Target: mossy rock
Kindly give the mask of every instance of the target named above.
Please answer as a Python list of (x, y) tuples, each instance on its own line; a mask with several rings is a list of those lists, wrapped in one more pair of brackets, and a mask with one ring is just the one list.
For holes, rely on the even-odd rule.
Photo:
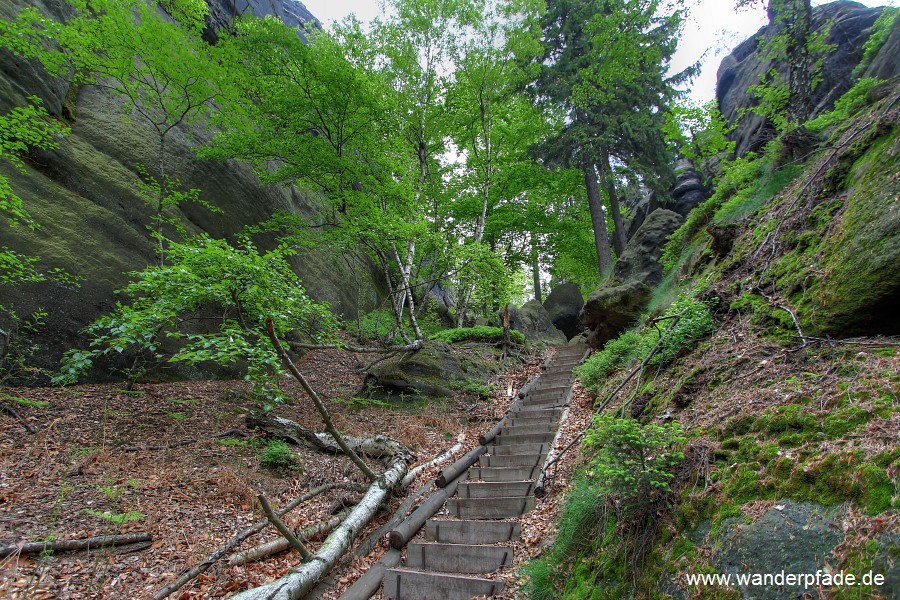
[(394, 363), (376, 367), (369, 372), (366, 383), (368, 396), (376, 400), (398, 402), (423, 402), (432, 399), (447, 398), (454, 393), (454, 383), (464, 381), (479, 385), (485, 385), (496, 368), (492, 348), (486, 345), (482, 351), (456, 352), (448, 343), (430, 341), (426, 343), (424, 348), (408, 355)]
[[(65, 349), (86, 346), (80, 330), (116, 304), (115, 290), (128, 283), (128, 272), (141, 270), (157, 260), (148, 229), (154, 210), (138, 195), (138, 165), (157, 165), (157, 138), (153, 128), (123, 101), (92, 85), (71, 89), (65, 81), (50, 78), (31, 62), (16, 59), (0, 51), (0, 112), (25, 104), (27, 95), (40, 95), (49, 113), (57, 119), (69, 118), (72, 131), (56, 151), (29, 153), (24, 174), (14, 170), (7, 162), (0, 169), (41, 228), (36, 231), (9, 226), (5, 219), (0, 220), (1, 244), (24, 255), (41, 257), (40, 269), (58, 268), (81, 278), (80, 288), (64, 288), (52, 282), (6, 287), (2, 290), (3, 304), (24, 316), (41, 307), (49, 313), (44, 327), (30, 342), (41, 346), (35, 365), (55, 370)], [(300, 190), (261, 183), (247, 164), (199, 160), (194, 149), (209, 139), (210, 132), (185, 125), (172, 130), (167, 141), (167, 174), (180, 180), (183, 188), (199, 188), (201, 198), (222, 210), (217, 214), (198, 204), (185, 204), (174, 216), (190, 234), (205, 232), (216, 238), (232, 238), (246, 226), (253, 225), (281, 210), (309, 217), (316, 213), (316, 197)], [(381, 286), (368, 265), (362, 264), (355, 270), (334, 253), (315, 247), (290, 259), (311, 298), (329, 303), (337, 314), (356, 315), (358, 308), (374, 306)], [(0, 4), (0, 16), (11, 17), (19, 6), (33, 3), (18, 1)], [(255, 240), (261, 249), (271, 249), (277, 242), (273, 235), (261, 235)], [(38, 4), (58, 17), (65, 4), (57, 0)], [(109, 369), (95, 369), (93, 377), (111, 376)], [(205, 375), (195, 370), (184, 375)], [(0, 323), (0, 328), (9, 329), (9, 323)]]
[(897, 186), (888, 175), (900, 171), (900, 138), (896, 125), (888, 127), (883, 124), (874, 126), (864, 137), (865, 142), (847, 151), (841, 161), (839, 189), (848, 191), (843, 203), (824, 203), (812, 212), (810, 222), (814, 235), (800, 236), (794, 239), (794, 249), (775, 264), (779, 287), (788, 291), (807, 333), (840, 337), (863, 334), (900, 334), (900, 278), (900, 210), (897, 198)]

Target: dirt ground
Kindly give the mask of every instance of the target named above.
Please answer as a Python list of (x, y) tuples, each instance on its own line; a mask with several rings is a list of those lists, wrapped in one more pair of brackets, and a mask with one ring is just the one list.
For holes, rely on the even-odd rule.
[[(241, 382), (206, 381), (138, 385), (132, 394), (113, 385), (85, 385), (66, 388), (28, 388), (0, 389), (8, 404), (39, 431), (30, 435), (19, 421), (4, 413), (0, 419), (0, 544), (85, 538), (93, 535), (148, 532), (151, 542), (107, 549), (30, 556), (16, 553), (0, 560), (0, 596), (15, 599), (150, 598), (154, 592), (203, 559), (242, 530), (263, 518), (255, 496), (262, 493), (278, 508), (308, 490), (331, 481), (365, 483), (349, 459), (295, 447), (300, 463), (298, 470), (280, 474), (260, 465), (260, 454), (267, 441), (244, 425), (248, 405)], [(467, 450), (505, 412), (510, 394), (538, 372), (540, 356), (496, 378), (491, 399), (460, 391), (450, 400), (415, 409), (367, 405), (352, 401), (364, 382), (357, 368), (365, 358), (343, 351), (312, 351), (298, 365), (327, 400), (338, 428), (352, 434), (384, 433), (399, 439), (417, 454), (417, 464), (426, 463), (461, 437)], [(171, 597), (181, 599), (222, 597), (276, 579), (300, 561), (295, 551), (236, 568), (222, 560)], [(317, 523), (361, 494), (335, 489), (305, 503), (284, 517), (292, 528)], [(311, 402), (294, 388), (295, 404), (277, 408), (276, 413), (318, 430), (322, 428)], [(378, 557), (375, 553), (344, 566), (334, 576), (333, 597)], [(398, 495), (362, 535), (362, 540), (399, 507), (404, 498)], [(235, 549), (241, 550), (279, 536), (269, 527)], [(409, 489), (415, 489), (437, 476), (437, 467), (422, 472)], [(538, 546), (541, 532), (530, 532), (523, 543)], [(239, 429), (247, 437), (214, 435)], [(33, 405), (9, 401), (11, 395)]]

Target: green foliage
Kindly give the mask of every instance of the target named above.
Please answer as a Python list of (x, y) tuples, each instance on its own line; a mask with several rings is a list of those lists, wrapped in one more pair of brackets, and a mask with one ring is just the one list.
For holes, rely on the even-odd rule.
[(265, 447), (259, 452), (260, 462), (261, 465), (279, 472), (285, 472), (300, 469), (300, 461), (294, 454), (286, 442), (279, 440), (270, 440)]
[(0, 399), (13, 402), (20, 405), (35, 408), (45, 408), (49, 406), (49, 402), (28, 399), (22, 397), (9, 395), (4, 393), (0, 393)]
[(146, 516), (138, 511), (131, 511), (124, 513), (117, 513), (109, 511), (99, 511), (92, 509), (83, 509), (84, 513), (114, 524), (123, 524), (127, 522), (140, 521)]
[(206, 25), (206, 19), (209, 14), (209, 8), (205, 0), (163, 0), (162, 3), (164, 7), (173, 17), (177, 21), (196, 34), (201, 35)]
[[(759, 50), (764, 60), (774, 60), (786, 65), (787, 75), (783, 75), (774, 67), (760, 75), (760, 83), (750, 87), (749, 91), (756, 96), (759, 102), (748, 110), (764, 117), (771, 121), (779, 132), (804, 123), (812, 112), (811, 95), (822, 80), (821, 74), (824, 57), (834, 47), (826, 44), (832, 23), (827, 23), (817, 31), (813, 31), (812, 7), (808, 0), (768, 0), (768, 10), (771, 21), (765, 36), (760, 40)], [(749, 0), (736, 0), (737, 7), (747, 6), (753, 3)]]
[(781, 145), (777, 140), (764, 147), (762, 156), (751, 152), (724, 165), (715, 185), (715, 190), (712, 196), (690, 212), (684, 224), (669, 237), (660, 260), (666, 272), (671, 273), (681, 262), (686, 251), (695, 249), (694, 242), (699, 234), (708, 223), (727, 224), (745, 219), (756, 212), (762, 206), (780, 192), (802, 172), (802, 165), (791, 163), (779, 168), (775, 168), (775, 159)]
[(858, 77), (863, 74), (889, 37), (897, 22), (900, 17), (900, 8), (888, 6), (883, 8), (882, 12), (876, 20), (871, 29), (871, 33), (863, 46), (863, 55), (861, 61), (854, 69), (853, 73), (854, 77)]
[[(52, 150), (59, 147), (60, 140), (71, 131), (67, 128), (54, 122), (44, 108), (41, 99), (35, 96), (28, 97), (30, 104), (24, 107), (16, 107), (6, 114), (0, 116), (0, 158), (9, 161), (18, 171), (25, 172), (23, 157), (30, 149)], [(12, 191), (7, 177), (0, 175), (0, 216), (5, 215), (11, 226), (24, 224), (32, 228), (39, 226), (32, 221), (20, 198)], [(3, 276), (7, 266), (0, 263), (0, 276)]]
[[(593, 478), (579, 477), (575, 481), (572, 491), (567, 495), (563, 512), (558, 522), (558, 532), (552, 547), (539, 558), (527, 564), (523, 569), (526, 579), (524, 590), (527, 598), (535, 600), (554, 600), (560, 597), (559, 589), (566, 587), (566, 577), (560, 577), (560, 570), (593, 542), (602, 542), (602, 538), (608, 536), (611, 529), (607, 519), (614, 525), (614, 518), (606, 518), (604, 509), (605, 499), (599, 489), (597, 481)], [(598, 532), (601, 540), (593, 539)]]
[(679, 317), (662, 322), (664, 329), (660, 329), (649, 324), (623, 333), (616, 338), (607, 342), (602, 350), (594, 354), (582, 365), (576, 369), (576, 376), (589, 388), (597, 389), (604, 384), (609, 376), (633, 362), (643, 361), (659, 342), (659, 347), (656, 352), (649, 360), (649, 364), (658, 365), (668, 364), (683, 354), (693, 349), (699, 341), (711, 333), (715, 327), (711, 309), (694, 297), (695, 292), (689, 291), (680, 294), (665, 313), (664, 317)]
[(645, 347), (645, 340), (637, 331), (626, 331), (616, 338), (606, 343), (601, 351), (595, 353), (583, 364), (576, 368), (576, 376), (590, 387), (595, 387), (604, 382), (609, 375), (626, 366), (635, 358), (645, 356), (649, 349)]
[(844, 122), (866, 105), (868, 92), (882, 82), (875, 78), (865, 78), (860, 80), (840, 98), (835, 103), (834, 110), (823, 114), (805, 124), (806, 128), (811, 131), (819, 132)]
[(618, 418), (608, 415), (596, 415), (582, 445), (591, 458), (589, 476), (595, 480), (601, 492), (623, 498), (629, 506), (650, 502), (660, 493), (670, 491), (669, 482), (673, 476), (672, 470), (684, 457), (681, 447), (685, 441), (682, 428), (676, 421), (663, 425), (650, 424), (642, 426), (637, 420), (629, 418)]
[(679, 153), (692, 163), (697, 168), (707, 159), (723, 152), (729, 154), (734, 152), (736, 142), (729, 142), (726, 136), (735, 126), (729, 127), (725, 119), (717, 107), (714, 99), (704, 104), (686, 100), (671, 105), (666, 114), (666, 121), (664, 129), (665, 139), (676, 147)]
[[(327, 307), (310, 300), (287, 262), (291, 252), (283, 246), (262, 254), (248, 241), (235, 248), (223, 240), (198, 237), (188, 242), (172, 244), (169, 250), (170, 265), (153, 266), (133, 275), (136, 279), (121, 291), (130, 302), (119, 303), (114, 311), (98, 319), (85, 330), (91, 338), (89, 350), (72, 350), (66, 354), (57, 383), (71, 383), (90, 368), (99, 356), (145, 353), (154, 359), (193, 364), (209, 361), (223, 365), (247, 365), (246, 379), (254, 383), (256, 392), (263, 396), (280, 396), (276, 382), (283, 371), (274, 350), (264, 337), (265, 320), (271, 318), (279, 337), (297, 328), (318, 339), (335, 327), (335, 321)], [(184, 334), (185, 323), (214, 313), (218, 327), (208, 333)], [(181, 346), (173, 355), (163, 349), (165, 339), (176, 341)]]
[(479, 381), (471, 379), (463, 379), (452, 381), (450, 384), (451, 389), (463, 391), (474, 394), (483, 399), (490, 398), (494, 388), (494, 386), (480, 383)]
[(745, 189), (760, 178), (765, 170), (766, 163), (764, 159), (760, 159), (756, 153), (751, 152), (727, 163), (723, 166), (721, 175), (717, 178), (713, 195), (690, 212), (684, 224), (669, 237), (660, 260), (667, 272), (671, 271), (679, 262), (681, 254), (693, 239), (710, 220), (724, 201), (738, 192)]
[[(710, 307), (696, 299), (691, 293), (685, 293), (676, 300), (665, 314), (670, 315), (680, 315), (673, 325), (666, 329), (662, 335), (663, 339), (659, 349), (654, 356), (650, 359), (649, 364), (660, 365), (668, 364), (684, 353), (693, 349), (699, 341), (709, 335), (714, 330), (714, 321)], [(658, 338), (659, 332), (654, 328), (650, 339)]]
[[(473, 326), (475, 327), (449, 329), (438, 332), (432, 335), (430, 339), (451, 344), (463, 341), (473, 341), (489, 343), (495, 343), (503, 341), (503, 329), (499, 327), (481, 326)], [(524, 344), (525, 340), (525, 336), (522, 332), (515, 330), (510, 330), (510, 340), (516, 343)]]

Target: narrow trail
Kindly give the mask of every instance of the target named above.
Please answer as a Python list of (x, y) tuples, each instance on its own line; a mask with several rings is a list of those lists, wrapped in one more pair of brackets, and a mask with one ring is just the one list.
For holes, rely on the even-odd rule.
[[(535, 486), (571, 400), (572, 368), (581, 362), (585, 348), (578, 346), (560, 350), (549, 362), (543, 373), (524, 389), (501, 423), (488, 434), (476, 463), (444, 487), (446, 500), (409, 543), (394, 544), (393, 554), (382, 561), (378, 576), (383, 573), (382, 591), (385, 597), (395, 600), (466, 600), (478, 596), (497, 596), (505, 590), (505, 581), (498, 573), (513, 564), (513, 542), (521, 537), (521, 528), (516, 518), (535, 509)], [(340, 599), (347, 600), (370, 597), (351, 587)]]

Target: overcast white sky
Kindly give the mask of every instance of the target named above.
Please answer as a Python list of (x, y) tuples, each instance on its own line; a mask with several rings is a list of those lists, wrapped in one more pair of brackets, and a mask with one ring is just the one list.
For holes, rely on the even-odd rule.
[[(691, 95), (697, 100), (708, 100), (714, 97), (716, 71), (721, 60), (732, 48), (757, 31), (766, 22), (765, 13), (758, 5), (754, 10), (734, 11), (734, 0), (688, 0), (691, 10), (678, 53), (674, 58), (674, 68), (682, 68), (693, 63), (706, 53), (702, 75), (691, 85)], [(353, 12), (363, 21), (370, 20), (379, 14), (379, 2), (375, 0), (301, 0), (312, 13), (324, 23), (340, 19)], [(898, 0), (858, 0), (866, 6), (882, 6), (895, 4)], [(819, 5), (827, 2), (814, 0), (812, 5)]]

